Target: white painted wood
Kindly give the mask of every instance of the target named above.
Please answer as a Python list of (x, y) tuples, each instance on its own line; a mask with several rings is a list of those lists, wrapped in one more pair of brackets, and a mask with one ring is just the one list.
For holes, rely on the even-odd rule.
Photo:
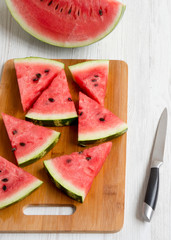
[[(127, 7), (124, 17), (113, 33), (101, 41), (90, 46), (77, 49), (64, 49), (51, 46), (41, 42), (24, 32), (16, 22), (12, 18), (8, 11), (4, 1), (0, 1), (0, 70), (7, 59), (18, 57), (33, 56), (39, 56), (51, 58), (83, 58), (93, 59), (97, 58), (125, 60), (128, 64), (129, 68), (129, 87), (128, 110), (128, 123), (129, 129), (128, 133), (127, 156), (126, 187), (125, 223), (123, 228), (118, 234), (0, 234), (0, 240), (16, 240), (25, 239), (46, 240), (82, 239), (129, 240), (171, 240), (171, 173), (171, 128), (170, 124), (171, 110), (171, 0), (146, 0), (142, 1), (130, 0), (123, 0)], [(149, 159), (155, 131), (160, 114), (166, 105), (169, 113), (168, 130), (164, 163), (160, 170), (160, 185), (158, 202), (156, 210), (151, 223), (144, 223), (141, 219), (141, 209), (147, 183), (146, 177), (149, 175)]]

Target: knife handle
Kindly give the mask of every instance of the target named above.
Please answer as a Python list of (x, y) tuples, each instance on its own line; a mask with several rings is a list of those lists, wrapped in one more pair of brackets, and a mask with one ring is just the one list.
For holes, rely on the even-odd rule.
[(153, 167), (152, 169), (151, 167), (150, 175), (147, 187), (145, 198), (143, 206), (143, 214), (144, 220), (150, 222), (153, 212), (155, 209), (158, 195), (159, 181), (159, 168), (157, 167)]

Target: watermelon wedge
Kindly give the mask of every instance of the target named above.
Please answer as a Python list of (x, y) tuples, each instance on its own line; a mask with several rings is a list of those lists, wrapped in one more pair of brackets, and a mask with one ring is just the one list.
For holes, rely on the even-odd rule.
[(12, 151), (14, 152), (17, 162), (19, 166), (25, 166), (41, 158), (48, 152), (53, 148), (58, 141), (60, 136), (60, 133), (50, 129), (41, 126), (37, 126), (32, 123), (10, 116), (6, 114), (2, 113), (2, 115), (8, 135), (11, 142), (12, 147)]
[(44, 161), (44, 165), (46, 169), (58, 188), (65, 192), (68, 196), (78, 201), (79, 202), (83, 202), (85, 198), (91, 187), (93, 180), (100, 170), (110, 151), (112, 146), (112, 142), (108, 142), (102, 144), (98, 146), (93, 147), (80, 152), (75, 152), (69, 155), (62, 156), (52, 159)]
[(18, 82), (21, 99), (22, 104), (24, 112), (25, 111), (27, 111), (37, 99), (39, 97), (43, 90), (47, 88), (48, 86), (52, 81), (64, 67), (64, 64), (56, 61), (42, 58), (30, 57), (26, 58), (16, 59), (14, 59), (15, 68)]
[(79, 109), (78, 130), (78, 141), (80, 145), (84, 145), (92, 143), (99, 141), (100, 142), (112, 139), (121, 135), (127, 131), (127, 124), (125, 123), (111, 112), (102, 106), (92, 99), (80, 92), (79, 95)]
[(24, 198), (40, 186), (43, 182), (38, 179), (22, 169), (16, 166), (12, 163), (0, 156), (0, 209), (4, 208)]
[(109, 66), (109, 61), (107, 60), (98, 60), (94, 61), (89, 61), (77, 64), (70, 66), (69, 67), (70, 70), (74, 80), (80, 87), (84, 92), (86, 94), (93, 99), (103, 106), (104, 106), (104, 100), (106, 92), (106, 87), (108, 78)]
[(47, 126), (58, 126), (69, 125), (76, 121), (77, 119), (77, 114), (75, 108), (74, 102), (72, 100), (71, 94), (70, 94), (65, 72), (63, 69), (58, 75), (52, 82), (48, 88), (42, 93), (31, 109), (27, 112), (26, 116), (26, 120), (31, 121), (32, 121), (37, 124)]
[(116, 26), (120, 20), (125, 10), (125, 5), (114, 0), (95, 0), (91, 1), (79, 0), (41, 0), (37, 1), (33, 0), (6, 0), (7, 5), (11, 13), (14, 18), (20, 25), (23, 29), (32, 35), (40, 40), (48, 43), (54, 45), (64, 47), (78, 47), (87, 45), (97, 41), (103, 38), (111, 32)]

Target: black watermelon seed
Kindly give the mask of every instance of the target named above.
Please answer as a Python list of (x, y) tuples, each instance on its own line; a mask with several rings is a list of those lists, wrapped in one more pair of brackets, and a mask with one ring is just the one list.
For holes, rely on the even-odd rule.
[(90, 157), (86, 157), (86, 161), (87, 159), (88, 161), (92, 158)]
[(2, 172), (1, 169), (0, 172)]
[(93, 79), (90, 81), (95, 82), (97, 81), (97, 79)]
[(38, 73), (36, 74), (37, 78), (40, 78), (42, 76), (40, 75), (42, 74)]
[(63, 8), (61, 8), (60, 12), (64, 11), (63, 10)]
[(58, 3), (57, 6), (56, 5), (55, 10), (57, 10), (59, 5)]
[(6, 185), (3, 185), (2, 189), (5, 191), (7, 189)]
[(33, 81), (36, 82), (40, 79), (37, 78), (34, 78)]
[(54, 1), (52, 0), (51, 0), (48, 4), (49, 7), (52, 3)]
[(97, 83), (93, 85), (96, 87), (99, 85)]
[(84, 153), (82, 152), (84, 151), (81, 151), (77, 153), (81, 154)]
[(13, 130), (12, 132), (14, 136), (17, 132), (17, 130)]
[(20, 146), (25, 146), (26, 144), (22, 142), (21, 141)]
[(69, 96), (68, 101), (72, 101), (72, 100)]
[(48, 72), (51, 70), (47, 69), (43, 71), (46, 73), (50, 73)]
[(0, 181), (4, 182), (7, 182), (8, 180), (9, 179), (5, 178)]
[(99, 15), (102, 16), (103, 14), (103, 12), (101, 8), (99, 11)]
[(16, 148), (12, 148), (11, 152), (12, 150), (12, 152), (16, 151)]
[(52, 102), (56, 101), (52, 98), (47, 99), (51, 102)]
[(105, 119), (103, 118), (99, 118), (100, 121), (105, 121)]
[(72, 160), (71, 159), (67, 159), (66, 162), (66, 163), (70, 163)]
[(72, 8), (70, 8), (68, 12), (68, 14), (71, 14)]
[(100, 77), (98, 75), (94, 75), (94, 77)]
[(80, 112), (79, 115), (80, 116), (84, 113), (82, 112)]

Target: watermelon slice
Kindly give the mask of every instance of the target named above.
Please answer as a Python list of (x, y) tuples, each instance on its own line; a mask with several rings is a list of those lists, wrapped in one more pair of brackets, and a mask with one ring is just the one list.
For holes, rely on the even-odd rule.
[(56, 61), (47, 59), (32, 57), (27, 57), (29, 58), (14, 59), (14, 61), (19, 88), (20, 92), (21, 100), (24, 112), (25, 111), (27, 111), (37, 99), (39, 97), (43, 90), (47, 88), (48, 86), (52, 81), (64, 67), (64, 64)]
[(6, 0), (7, 5), (11, 13), (14, 18), (20, 25), (23, 29), (35, 37), (43, 41), (53, 45), (64, 47), (78, 47), (90, 44), (99, 40), (103, 38), (111, 32), (115, 28), (122, 16), (125, 10), (125, 6), (122, 4), (114, 0), (95, 0), (91, 1), (79, 0), (41, 0), (37, 1), (33, 0)]
[(12, 150), (14, 153), (18, 163), (18, 165), (23, 166), (25, 166), (41, 158), (48, 152), (53, 148), (58, 141), (60, 136), (60, 133), (50, 129), (41, 126), (37, 126), (32, 123), (10, 116), (6, 114), (2, 113), (3, 118), (12, 147)]
[(32, 108), (30, 109), (26, 115), (26, 119), (40, 125), (49, 126), (59, 126), (68, 125), (72, 124), (76, 119), (77, 121), (77, 114), (75, 108), (74, 102), (72, 100), (71, 94), (70, 94), (65, 72), (63, 69), (58, 75), (52, 82), (49, 87), (45, 90), (34, 104)]
[(78, 141), (80, 145), (84, 145), (100, 141), (100, 142), (108, 140), (121, 135), (127, 131), (127, 124), (125, 123), (116, 116), (111, 112), (103, 107), (95, 101), (87, 96), (80, 92), (79, 95), (79, 109), (78, 130)]
[(104, 107), (104, 100), (106, 92), (106, 87), (108, 78), (109, 66), (109, 61), (107, 60), (97, 60), (95, 61), (89, 61), (70, 66), (69, 67), (70, 70), (75, 81), (80, 87), (87, 95), (95, 100)]
[(24, 198), (41, 185), (43, 182), (38, 179), (22, 169), (16, 166), (12, 163), (5, 159), (0, 156), (0, 209), (4, 208)]
[(75, 152), (69, 155), (66, 155), (52, 159), (44, 161), (44, 165), (50, 175), (58, 188), (65, 192), (69, 196), (74, 199), (80, 202), (83, 202), (85, 198), (91, 187), (93, 180), (100, 170), (110, 151), (112, 146), (112, 142), (108, 142), (97, 146), (93, 147), (80, 152)]

